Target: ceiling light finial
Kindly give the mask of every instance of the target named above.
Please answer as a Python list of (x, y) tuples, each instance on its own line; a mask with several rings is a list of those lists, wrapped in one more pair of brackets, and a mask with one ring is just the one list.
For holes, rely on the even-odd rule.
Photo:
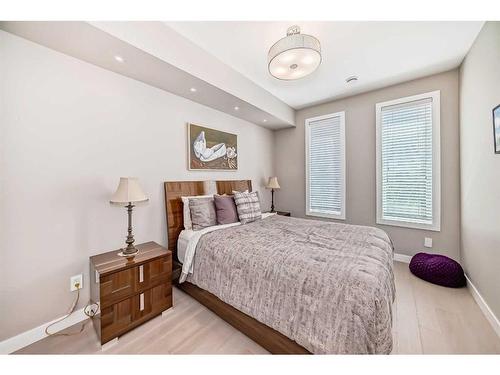
[(287, 36), (293, 35), (296, 34), (300, 34), (301, 30), (299, 26), (297, 25), (292, 25), (294, 26), (290, 26), (287, 30)]
[(316, 70), (320, 64), (322, 59), (321, 52), (321, 46), (318, 39), (310, 35), (302, 34), (299, 26), (294, 25), (287, 28), (287, 36), (281, 39), (272, 46), (268, 53), (268, 68), (271, 75), (280, 80), (292, 80), (302, 78), (310, 74)]

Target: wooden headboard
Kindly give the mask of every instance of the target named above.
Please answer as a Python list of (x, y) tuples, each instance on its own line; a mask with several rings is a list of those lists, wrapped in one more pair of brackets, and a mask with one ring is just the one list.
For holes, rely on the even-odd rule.
[[(173, 253), (175, 259), (177, 259), (177, 242), (180, 232), (184, 229), (183, 216), (183, 204), (181, 198), (183, 196), (189, 196), (204, 195), (204, 181), (168, 181), (164, 183), (165, 193), (165, 202), (167, 222), (168, 247)], [(231, 194), (233, 190), (238, 191), (243, 191), (245, 190), (252, 191), (252, 185), (251, 180), (222, 180), (216, 182), (217, 194)]]

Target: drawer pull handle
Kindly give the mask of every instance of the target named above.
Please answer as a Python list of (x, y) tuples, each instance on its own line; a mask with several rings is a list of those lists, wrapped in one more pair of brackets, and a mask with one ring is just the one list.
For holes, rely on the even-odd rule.
[(141, 293), (140, 296), (140, 311), (143, 311), (144, 309), (144, 293)]
[(139, 267), (139, 281), (141, 284), (144, 280), (144, 274), (143, 265), (142, 265), (140, 266)]

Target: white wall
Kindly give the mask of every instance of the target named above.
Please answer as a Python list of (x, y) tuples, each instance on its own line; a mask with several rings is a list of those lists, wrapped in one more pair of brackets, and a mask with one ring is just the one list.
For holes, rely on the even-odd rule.
[(465, 271), (495, 314), (500, 320), (500, 154), (495, 154), (493, 146), (493, 132), (492, 109), (500, 104), (500, 22), (487, 22), (473, 45), (460, 70), (460, 128), (461, 172), (461, 255)]
[[(81, 306), (88, 300), (88, 256), (121, 247), (126, 233), (126, 209), (110, 206), (108, 201), (121, 176), (137, 176), (150, 198), (149, 205), (136, 208), (134, 215), (134, 229), (137, 243), (151, 240), (166, 245), (166, 224), (162, 181), (170, 180), (237, 179), (252, 178), (254, 189), (262, 190), (265, 178), (273, 173), (273, 135), (271, 131), (72, 58), (4, 32), (0, 31), (0, 288), (0, 341), (64, 314), (75, 295), (69, 292), (69, 276), (84, 272), (84, 289)], [(237, 172), (191, 172), (187, 170), (187, 121), (238, 134), (239, 168)], [(262, 196), (265, 209), (269, 204), (269, 193)]]

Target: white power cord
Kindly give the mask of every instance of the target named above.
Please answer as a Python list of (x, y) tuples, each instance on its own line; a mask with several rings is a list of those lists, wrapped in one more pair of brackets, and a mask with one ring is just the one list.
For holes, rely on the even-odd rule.
[[(74, 311), (79, 301), (80, 295), (80, 284), (75, 282), (75, 286), (77, 289), (77, 295), (69, 310), (67, 314), (61, 318), (50, 324), (45, 328), (45, 332), (47, 336), (70, 336), (74, 335), (79, 334), (83, 331), (88, 321), (84, 322), (81, 326), (80, 330), (76, 332), (68, 333), (50, 333), (49, 328), (58, 323), (68, 318)], [(98, 304), (94, 303), (95, 304), (90, 304), (90, 302), (85, 306), (84, 311), (85, 315), (86, 315), (92, 319), (96, 314), (98, 310)], [(96, 305), (95, 311), (92, 307), (88, 313), (87, 308), (92, 305)]]

